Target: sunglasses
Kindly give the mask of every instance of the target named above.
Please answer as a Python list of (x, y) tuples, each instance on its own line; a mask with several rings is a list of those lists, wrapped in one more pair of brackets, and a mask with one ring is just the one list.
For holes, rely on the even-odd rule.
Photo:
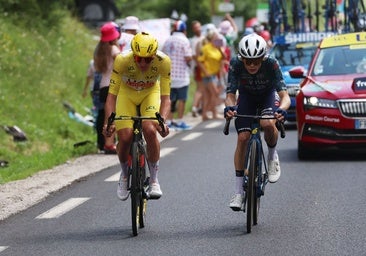
[(153, 58), (154, 57), (146, 57), (134, 56), (134, 58), (137, 63), (141, 63), (142, 61), (143, 59), (145, 63), (148, 64), (152, 62)]
[(261, 58), (249, 59), (243, 58), (244, 63), (248, 66), (252, 65), (257, 66), (261, 64), (263, 59)]

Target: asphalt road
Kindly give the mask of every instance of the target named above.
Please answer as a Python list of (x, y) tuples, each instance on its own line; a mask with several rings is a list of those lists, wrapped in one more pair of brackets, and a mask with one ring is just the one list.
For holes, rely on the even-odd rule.
[(140, 230), (138, 237), (131, 236), (130, 201), (121, 202), (116, 197), (116, 175), (119, 170), (118, 166), (113, 166), (77, 182), (23, 212), (6, 219), (0, 223), (0, 256), (9, 255), (161, 255), (360, 255), (366, 255), (366, 198), (366, 178), (364, 153), (350, 152), (331, 152), (327, 154), (319, 154), (317, 158), (307, 161), (298, 161), (296, 154), (296, 130), (287, 131), (287, 137), (279, 142), (279, 153), (281, 161), (282, 174), (278, 183), (269, 185), (261, 202), (261, 208), (258, 225), (253, 227), (251, 235), (246, 233), (245, 224), (245, 215), (241, 212), (233, 212), (228, 206), (234, 184), (233, 154), (235, 143), (235, 132), (231, 128), (231, 134), (226, 136), (222, 134), (223, 121), (212, 121), (198, 124), (193, 130), (179, 133), (162, 142), (161, 170), (159, 176), (164, 195), (160, 200), (148, 202), (148, 209), (146, 227)]

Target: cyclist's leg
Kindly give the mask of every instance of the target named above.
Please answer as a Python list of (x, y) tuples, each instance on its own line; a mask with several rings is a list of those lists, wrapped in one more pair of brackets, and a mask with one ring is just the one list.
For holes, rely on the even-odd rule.
[[(155, 198), (159, 198), (162, 194), (159, 183), (158, 178), (159, 165), (160, 153), (160, 143), (157, 136), (157, 128), (158, 124), (157, 121), (143, 121), (143, 131), (146, 142), (147, 156), (147, 160), (149, 168), (150, 174), (150, 185), (148, 193), (150, 197)], [(152, 91), (147, 95), (141, 103), (141, 114), (144, 116), (148, 116), (155, 117), (155, 113), (159, 111), (160, 107), (160, 91)]]
[[(244, 165), (244, 159), (246, 152), (247, 144), (249, 140), (251, 128), (252, 118), (236, 118), (235, 121), (235, 127), (237, 131), (238, 135), (236, 150), (235, 149), (234, 164), (236, 169), (243, 169)], [(252, 95), (241, 94), (238, 100), (239, 104), (238, 103), (237, 113), (240, 115), (256, 115), (257, 105), (256, 101)]]
[[(243, 194), (244, 194), (243, 190), (244, 164), (247, 147), (250, 136), (250, 129), (251, 119), (245, 118), (239, 118), (235, 120), (235, 125), (238, 135), (237, 139), (237, 143), (234, 155), (235, 179), (235, 195), (231, 198), (229, 206), (235, 211), (240, 210), (244, 199)], [(251, 101), (244, 95), (239, 100), (238, 110), (238, 114), (255, 114), (255, 108), (252, 107), (253, 105)]]
[[(132, 121), (120, 121), (116, 120), (115, 122), (117, 133), (118, 139), (117, 152), (119, 160), (121, 167), (121, 172), (119, 181), (117, 189), (117, 194), (118, 198), (122, 200), (126, 200), (129, 194), (127, 190), (128, 186), (127, 182), (128, 172), (128, 156), (130, 147), (132, 140)], [(123, 97), (117, 99), (116, 108), (116, 112), (117, 116), (124, 115), (132, 116), (136, 114), (136, 106), (127, 98)]]
[[(275, 125), (276, 121), (275, 119), (270, 119), (266, 120), (261, 120), (261, 126), (264, 131), (264, 139), (266, 142), (268, 149), (268, 162), (269, 182), (276, 182), (280, 175), (280, 168), (278, 156), (276, 148), (277, 144), (278, 136), (278, 131)], [(275, 103), (276, 105), (276, 95), (275, 90), (265, 96), (264, 95), (262, 104), (263, 108), (262, 115), (273, 115), (273, 112), (276, 108)]]
[[(278, 137), (278, 131), (276, 128), (275, 124), (276, 120), (274, 119), (264, 119), (260, 121), (261, 127), (263, 128), (264, 132), (264, 140), (265, 140), (268, 147), (273, 148), (276, 146)], [(275, 96), (275, 91), (273, 91), (267, 95), (263, 95), (261, 104), (262, 110), (261, 115), (265, 115), (272, 116), (275, 109), (276, 109), (275, 104), (276, 99)], [(272, 157), (272, 156), (270, 158), (274, 159)]]

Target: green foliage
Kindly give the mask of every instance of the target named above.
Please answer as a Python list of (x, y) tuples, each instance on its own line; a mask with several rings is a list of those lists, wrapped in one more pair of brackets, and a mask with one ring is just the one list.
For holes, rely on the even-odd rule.
[(64, 15), (64, 11), (67, 8), (71, 9), (74, 5), (74, 1), (70, 0), (55, 1), (43, 0), (29, 0), (25, 1), (19, 0), (0, 0), (0, 12), (12, 20), (12, 22), (25, 28), (29, 27), (34, 28), (47, 27), (45, 26), (53, 27), (58, 26)]
[[(69, 117), (67, 112), (62, 103), (67, 100), (78, 112), (84, 115), (89, 113), (84, 109), (92, 106), (90, 97), (83, 99), (81, 95), (86, 76), (86, 71), (96, 43), (92, 37), (93, 33), (61, 9), (56, 8), (56, 12), (63, 12), (62, 17), (58, 21), (58, 26), (43, 25), (40, 17), (33, 18), (36, 25), (28, 24), (26, 28), (13, 21), (15, 16), (10, 13), (1, 13), (0, 20), (0, 106), (0, 126), (0, 160), (5, 160), (9, 162), (9, 167), (0, 168), (0, 184), (13, 180), (24, 178), (38, 171), (47, 169), (65, 162), (70, 158), (97, 151), (95, 146), (82, 149), (74, 149), (73, 144), (87, 139), (95, 142), (96, 136), (93, 128), (77, 122)], [(25, 132), (28, 139), (26, 142), (14, 142), (12, 136), (8, 134), (2, 129), (2, 125), (11, 126), (17, 125)], [(9, 9), (23, 1), (9, 1), (14, 5), (4, 6)], [(24, 20), (31, 19), (24, 14)]]

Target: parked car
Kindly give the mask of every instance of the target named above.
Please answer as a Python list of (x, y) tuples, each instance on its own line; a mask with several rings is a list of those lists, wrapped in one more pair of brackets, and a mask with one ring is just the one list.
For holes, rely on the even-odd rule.
[(299, 86), (301, 79), (297, 78), (292, 78), (288, 71), (292, 68), (296, 66), (302, 66), (305, 68), (307, 68), (316, 49), (319, 43), (320, 39), (329, 34), (326, 33), (290, 33), (288, 34), (274, 37), (274, 45), (270, 50), (269, 54), (276, 58), (280, 63), (283, 74), (284, 79), (286, 83), (291, 101), (291, 105), (288, 111), (288, 116), (287, 120), (291, 123), (295, 123), (296, 119), (296, 96), (300, 88)]
[(350, 147), (354, 148), (366, 146), (366, 32), (358, 32), (332, 36), (321, 41), (311, 61), (308, 71), (301, 67), (295, 67), (289, 71), (291, 77), (303, 79), (300, 85), (301, 90), (296, 97), (296, 106), (298, 137), (298, 158), (303, 159), (309, 157), (313, 153), (315, 149), (331, 147), (341, 148), (346, 147)]

